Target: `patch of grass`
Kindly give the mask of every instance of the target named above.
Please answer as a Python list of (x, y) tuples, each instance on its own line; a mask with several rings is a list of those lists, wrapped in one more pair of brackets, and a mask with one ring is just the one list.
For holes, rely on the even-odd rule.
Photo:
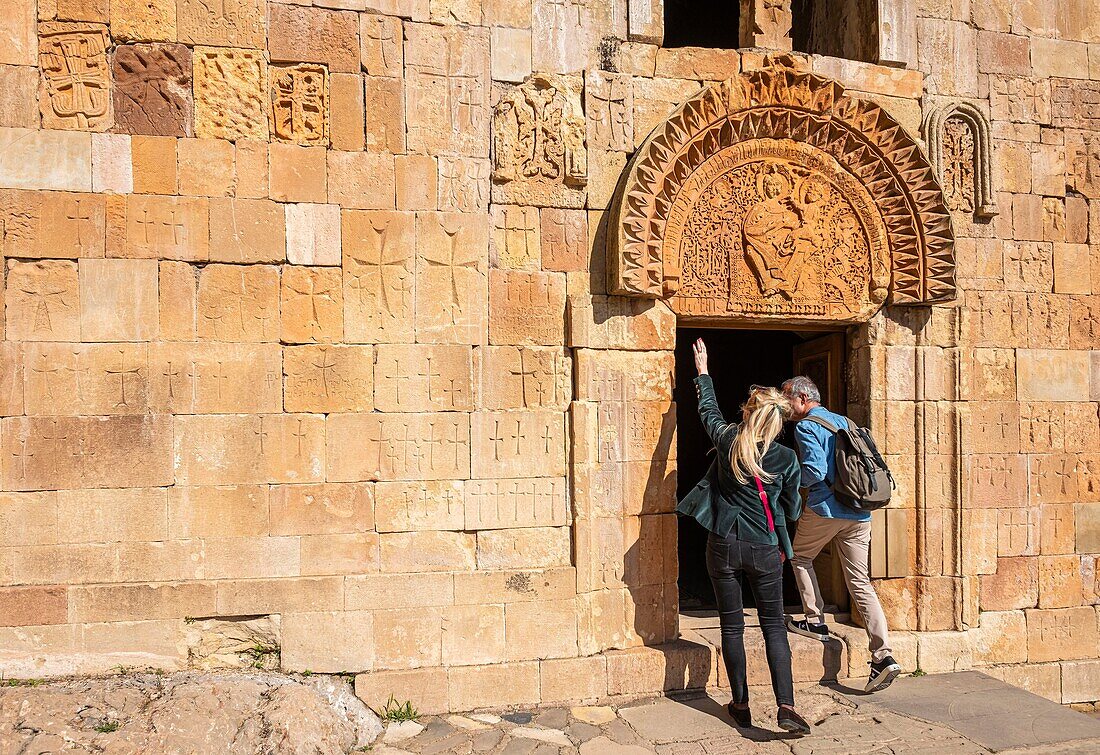
[(302, 676), (307, 677), (311, 677), (313, 674), (312, 670), (308, 669), (306, 669), (302, 672)]
[(116, 731), (120, 728), (120, 721), (108, 719), (95, 727), (95, 730), (100, 733), (110, 733)]
[(31, 678), (29, 679), (6, 679), (0, 680), (0, 686), (5, 687), (36, 687), (47, 683), (44, 679)]
[(924, 671), (918, 667), (909, 675), (912, 677), (921, 677), (927, 675), (925, 671)]
[(245, 654), (251, 658), (251, 667), (259, 670), (263, 670), (269, 667), (268, 661), (273, 658), (276, 660), (276, 667), (280, 651), (278, 647), (266, 646), (256, 642), (253, 647), (248, 649)]
[(415, 721), (420, 715), (418, 711), (412, 705), (411, 701), (408, 700), (403, 703), (399, 703), (392, 694), (386, 704), (378, 714), (383, 721), (392, 722)]

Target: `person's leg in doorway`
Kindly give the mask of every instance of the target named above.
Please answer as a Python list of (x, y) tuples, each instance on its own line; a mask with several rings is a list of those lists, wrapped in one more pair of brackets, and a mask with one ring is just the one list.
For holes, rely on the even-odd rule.
[(777, 704), (794, 706), (794, 698), (790, 648), (784, 623), (782, 587), (782, 563), (778, 546), (745, 543), (743, 547), (751, 564), (746, 564), (746, 572), (756, 601), (761, 630), (765, 641), (765, 650)]
[(797, 530), (792, 547), (794, 554), (791, 565), (805, 614), (805, 621), (790, 620), (788, 626), (791, 631), (825, 641), (829, 636), (825, 626), (824, 601), (813, 564), (820, 551), (831, 541), (844, 521), (822, 517), (807, 507), (798, 521)]
[(740, 543), (732, 538), (727, 539), (711, 534), (707, 541), (706, 558), (707, 569), (711, 578), (718, 606), (720, 624), (722, 655), (730, 685), (733, 705), (747, 707), (749, 696), (747, 681), (746, 661), (743, 637), (745, 625), (742, 594), (738, 578), (741, 572), (740, 553)]

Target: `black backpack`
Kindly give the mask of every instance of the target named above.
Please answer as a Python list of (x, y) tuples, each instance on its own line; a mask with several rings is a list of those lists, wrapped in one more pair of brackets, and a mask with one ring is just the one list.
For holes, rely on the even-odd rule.
[(896, 487), (892, 476), (867, 429), (856, 426), (849, 421), (849, 427), (839, 428), (819, 416), (806, 416), (803, 420), (815, 423), (834, 434), (836, 438), (835, 455), (835, 477), (831, 488), (838, 501), (857, 511), (873, 511), (889, 505), (892, 492)]

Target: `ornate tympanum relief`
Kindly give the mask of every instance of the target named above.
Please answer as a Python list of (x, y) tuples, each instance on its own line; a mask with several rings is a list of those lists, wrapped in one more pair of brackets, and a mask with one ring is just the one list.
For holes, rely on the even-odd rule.
[(493, 118), (493, 202), (535, 204), (570, 207), (583, 207), (584, 189), (588, 177), (585, 120), (581, 104), (581, 81), (555, 75), (535, 74), (524, 83), (505, 94), (496, 107)]
[(609, 247), (609, 285), (614, 294), (668, 298), (680, 314), (753, 321), (772, 318), (847, 321), (866, 320), (889, 296), (894, 303), (942, 302), (955, 296), (953, 240), (949, 214), (932, 170), (913, 138), (877, 104), (849, 96), (839, 83), (800, 69), (796, 58), (783, 56), (769, 59), (765, 67), (703, 89), (655, 130), (634, 156), (613, 207), (615, 235)]
[(988, 118), (976, 107), (964, 100), (933, 108), (929, 113), (924, 124), (925, 137), (928, 145), (930, 161), (942, 183), (945, 199), (950, 210), (962, 213), (971, 213), (984, 219), (997, 214), (992, 187), (991, 149)]

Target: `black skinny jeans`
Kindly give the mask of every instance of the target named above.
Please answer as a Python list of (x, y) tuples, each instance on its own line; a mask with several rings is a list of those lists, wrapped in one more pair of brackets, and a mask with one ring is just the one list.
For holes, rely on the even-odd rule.
[(777, 704), (794, 706), (794, 699), (790, 649), (784, 617), (782, 590), (782, 565), (778, 546), (740, 541), (731, 537), (723, 538), (711, 533), (707, 542), (706, 562), (718, 604), (721, 631), (722, 651), (734, 703), (747, 703), (749, 699), (744, 642), (745, 622), (741, 589), (737, 578), (743, 573), (747, 576), (757, 605), (771, 677), (771, 681)]

